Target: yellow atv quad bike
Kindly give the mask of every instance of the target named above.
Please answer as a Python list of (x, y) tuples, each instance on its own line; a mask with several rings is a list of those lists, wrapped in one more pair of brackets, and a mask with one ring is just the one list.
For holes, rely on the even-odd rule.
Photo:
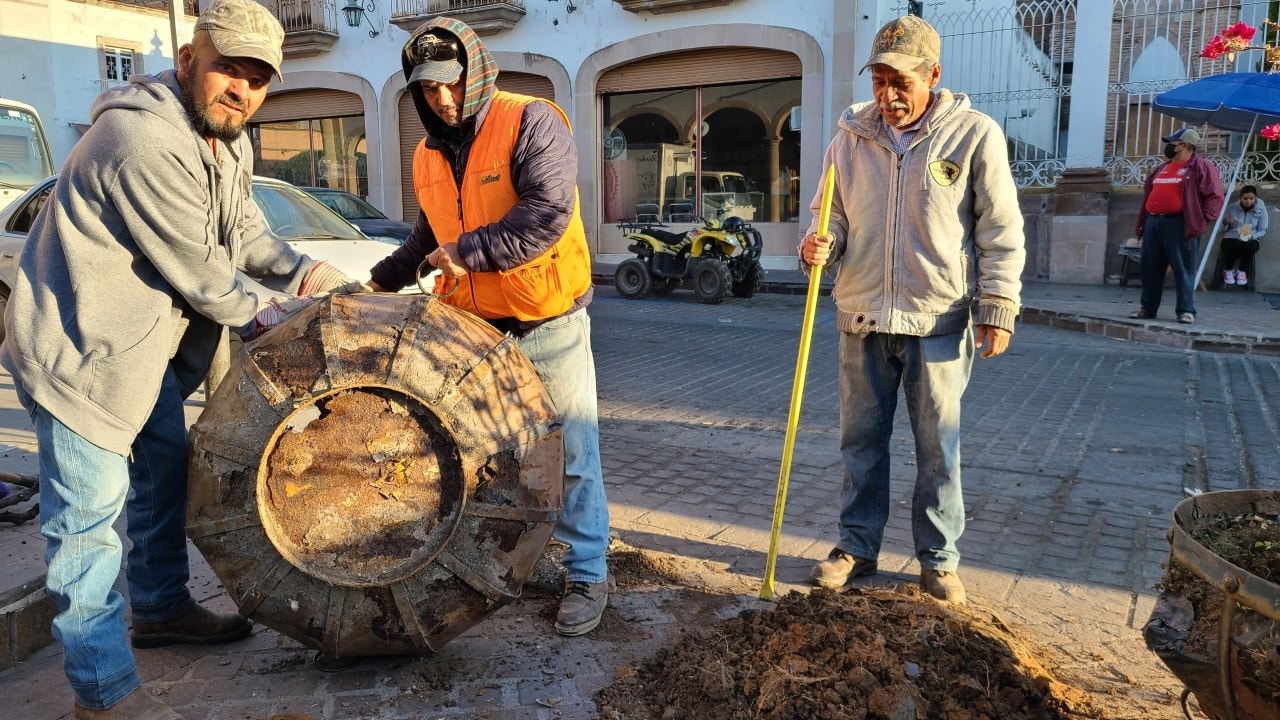
[(759, 259), (762, 251), (762, 236), (749, 224), (736, 216), (720, 221), (704, 219), (701, 226), (684, 233), (671, 232), (660, 222), (624, 222), (619, 224), (629, 242), (628, 249), (638, 256), (621, 261), (615, 270), (614, 285), (623, 298), (640, 299), (652, 294), (667, 294), (679, 286), (682, 280), (689, 279), (697, 296), (705, 304), (719, 304), (730, 292), (736, 297), (749, 298), (762, 288), (763, 272)]

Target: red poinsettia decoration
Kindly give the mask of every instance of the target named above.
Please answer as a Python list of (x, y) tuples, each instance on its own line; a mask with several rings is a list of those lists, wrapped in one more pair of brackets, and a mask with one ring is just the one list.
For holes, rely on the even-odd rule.
[(1242, 41), (1246, 45), (1252, 40), (1256, 32), (1256, 29), (1242, 21), (1225, 29), (1222, 33), (1223, 37), (1234, 40)]
[(1229, 54), (1225, 42), (1221, 35), (1216, 35), (1204, 48), (1199, 56), (1212, 60), (1216, 60), (1223, 55)]
[(1229, 61), (1234, 61), (1236, 53), (1250, 48), (1250, 43), (1256, 33), (1256, 29), (1243, 22), (1240, 22), (1225, 29), (1211, 40), (1201, 52), (1199, 56), (1214, 60), (1226, 54)]
[[(1199, 56), (1213, 61), (1225, 56), (1229, 62), (1234, 62), (1236, 54), (1245, 50), (1255, 49), (1264, 51), (1263, 67), (1270, 73), (1280, 69), (1280, 43), (1265, 43), (1266, 34), (1264, 30), (1263, 44), (1255, 47), (1251, 43), (1256, 34), (1255, 28), (1242, 21), (1224, 29), (1205, 45)], [(1261, 136), (1269, 140), (1280, 140), (1280, 123), (1266, 127), (1260, 132)], [(1275, 29), (1280, 32), (1280, 25), (1268, 19), (1263, 21), (1265, 30)]]

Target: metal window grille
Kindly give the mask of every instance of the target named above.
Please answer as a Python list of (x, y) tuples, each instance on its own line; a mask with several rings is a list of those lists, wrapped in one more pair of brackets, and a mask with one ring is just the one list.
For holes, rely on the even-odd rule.
[(105, 76), (104, 80), (116, 82), (125, 82), (133, 72), (133, 54), (132, 50), (106, 46), (103, 50), (105, 62)]
[(1011, 167), (1019, 188), (1054, 186), (1064, 171), (1066, 109), (1071, 91), (1070, 81), (1075, 32), (1075, 2), (1071, 0), (1017, 0), (1004, 7), (978, 7), (928, 18), (942, 37), (943, 85), (968, 95), (974, 107), (990, 116), (1003, 128), (1007, 140)]

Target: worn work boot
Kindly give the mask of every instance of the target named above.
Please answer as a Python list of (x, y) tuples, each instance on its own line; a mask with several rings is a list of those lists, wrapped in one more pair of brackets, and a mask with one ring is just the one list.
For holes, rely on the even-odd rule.
[(931, 569), (925, 569), (921, 571), (920, 584), (927, 593), (937, 599), (954, 604), (965, 604), (967, 599), (965, 590), (956, 572)]
[(134, 621), (132, 631), (132, 645), (136, 648), (153, 648), (176, 644), (214, 645), (235, 641), (248, 636), (252, 630), (252, 623), (237, 613), (217, 614), (198, 604), (193, 604), (190, 608), (167, 620), (156, 622)]
[(598, 583), (590, 583), (582, 581), (566, 581), (555, 625), (556, 633), (565, 636), (578, 636), (588, 633), (599, 625), (611, 591), (617, 590), (612, 575), (608, 575), (606, 581)]
[(815, 585), (828, 589), (839, 590), (851, 579), (874, 574), (878, 571), (878, 561), (857, 557), (838, 548), (834, 548), (829, 554), (827, 559), (816, 563), (811, 572), (810, 576)]
[(139, 687), (109, 708), (102, 710), (92, 710), (76, 705), (74, 713), (75, 720), (182, 720), (182, 716), (178, 714), (143, 688)]

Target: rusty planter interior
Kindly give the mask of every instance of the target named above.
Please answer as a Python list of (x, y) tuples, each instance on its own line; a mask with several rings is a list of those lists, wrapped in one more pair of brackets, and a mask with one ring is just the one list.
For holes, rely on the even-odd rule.
[(1145, 642), (1186, 686), (1183, 698), (1185, 714), (1187, 694), (1194, 694), (1202, 711), (1215, 720), (1280, 720), (1280, 704), (1264, 689), (1242, 676), (1240, 652), (1256, 640), (1251, 632), (1242, 637), (1233, 636), (1233, 624), (1240, 606), (1253, 612), (1273, 629), (1280, 618), (1280, 586), (1263, 579), (1216, 555), (1192, 536), (1211, 519), (1222, 517), (1237, 518), (1253, 514), (1272, 516), (1280, 515), (1280, 490), (1232, 490), (1207, 493), (1184, 500), (1176, 506), (1168, 536), (1171, 547), (1170, 562), (1180, 564), (1224, 596), (1219, 620), (1216, 658), (1210, 659), (1183, 652), (1183, 645), (1195, 620), (1192, 603), (1178, 594), (1166, 592), (1161, 595), (1144, 630)]
[(426, 296), (367, 294), (322, 299), (244, 348), (191, 430), (188, 532), (245, 616), (333, 657), (432, 652), (517, 597), (550, 536), (562, 507), (563, 456), (558, 415), (536, 371), (512, 340), (471, 315)]

